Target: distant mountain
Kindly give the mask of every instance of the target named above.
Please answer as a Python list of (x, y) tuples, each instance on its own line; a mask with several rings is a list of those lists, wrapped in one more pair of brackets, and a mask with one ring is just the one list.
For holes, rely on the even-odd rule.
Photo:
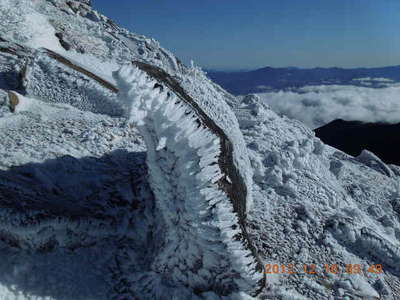
[(316, 136), (320, 138), (323, 142), (333, 147), (343, 151), (353, 156), (357, 156), (361, 153), (363, 149), (367, 149), (377, 155), (380, 159), (386, 163), (400, 165), (400, 158), (398, 150), (400, 145), (400, 124), (365, 123), (357, 121), (346, 121), (338, 119), (315, 130)]
[(301, 87), (307, 85), (325, 85), (340, 84), (361, 86), (380, 87), (386, 86), (387, 83), (400, 81), (400, 66), (390, 66), (392, 67), (370, 68), (360, 68), (348, 69), (332, 67), (333, 68), (322, 68), (302, 69), (293, 67), (281, 68), (276, 68), (268, 67), (246, 72), (222, 72), (208, 71), (208, 76), (215, 82), (230, 92), (237, 95), (241, 94), (258, 93), (293, 87)]

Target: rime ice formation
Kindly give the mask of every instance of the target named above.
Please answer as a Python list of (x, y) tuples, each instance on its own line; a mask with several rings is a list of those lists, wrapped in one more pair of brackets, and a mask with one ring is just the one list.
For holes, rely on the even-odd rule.
[[(263, 288), (262, 265), (254, 259), (258, 255), (252, 248), (252, 242), (248, 237), (245, 226), (246, 194), (251, 191), (251, 186), (246, 185), (234, 162), (232, 144), (211, 118), (190, 98), (179, 97), (161, 81), (153, 80), (143, 71), (136, 67), (125, 66), (115, 76), (121, 90), (121, 98), (128, 110), (130, 119), (137, 125), (146, 143), (150, 182), (162, 220), (165, 224), (160, 229), (159, 235), (164, 238), (157, 244), (158, 253), (154, 262), (154, 269), (170, 275), (171, 279), (200, 291), (215, 290), (218, 294), (227, 295), (233, 292), (244, 291), (251, 293)], [(169, 83), (177, 88), (170, 78)]]
[[(398, 166), (386, 165), (370, 153), (366, 152), (359, 157), (353, 158), (324, 144), (314, 136), (313, 132), (300, 122), (280, 117), (255, 95), (245, 97), (235, 110), (250, 153), (250, 157), (254, 170), (254, 184), (253, 189), (255, 204), (248, 216), (249, 233), (257, 248), (262, 250), (261, 256), (267, 264), (294, 264), (297, 271), (301, 271), (304, 264), (315, 264), (318, 275), (303, 275), (267, 274), (268, 295), (273, 299), (349, 299), (372, 299), (380, 297), (384, 299), (395, 299), (399, 297), (400, 287), (399, 281), (400, 225), (397, 205), (400, 191)], [(346, 264), (361, 265), (364, 270), (359, 274), (349, 274), (345, 272)], [(325, 273), (324, 264), (332, 265), (336, 263), (341, 271), (336, 274)], [(368, 267), (380, 263), (385, 271), (379, 274), (368, 271)]]
[[(376, 299), (395, 300), (400, 298), (400, 167), (383, 163), (372, 153), (366, 151), (354, 158), (323, 144), (308, 128), (299, 122), (278, 116), (255, 95), (237, 99), (212, 82), (195, 66), (187, 67), (154, 40), (122, 29), (106, 17), (92, 9), (89, 1), (41, 0), (0, 0), (0, 299), (70, 300), (103, 299), (328, 299)], [(299, 272), (304, 264), (315, 264), (319, 274), (267, 274), (263, 286), (263, 274), (256, 271), (259, 264), (294, 264)], [(360, 264), (364, 271), (359, 274), (345, 274), (345, 264)], [(324, 273), (324, 264), (337, 264), (341, 273)], [(379, 273), (367, 272), (367, 266), (380, 264), (384, 270)]]
[[(25, 67), (22, 75), (23, 79), (23, 87), (27, 94), (48, 101), (62, 103), (66, 103), (84, 110), (89, 110), (96, 113), (100, 113), (115, 116), (121, 116), (123, 113), (122, 108), (116, 106), (116, 94), (118, 91), (114, 85), (110, 83), (82, 67), (60, 55), (48, 49), (44, 49), (36, 52), (33, 57)], [(56, 81), (58, 85), (48, 86), (42, 86)]]

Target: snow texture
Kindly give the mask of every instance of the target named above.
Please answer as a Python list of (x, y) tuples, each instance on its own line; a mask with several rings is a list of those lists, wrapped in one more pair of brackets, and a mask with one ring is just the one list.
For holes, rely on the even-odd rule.
[(125, 66), (115, 75), (121, 91), (120, 97), (129, 113), (129, 117), (139, 129), (145, 140), (148, 151), (147, 156), (151, 186), (156, 198), (156, 203), (164, 224), (159, 229), (159, 235), (164, 237), (157, 246), (158, 252), (154, 262), (154, 271), (167, 274), (171, 280), (200, 291), (213, 291), (221, 295), (227, 295), (233, 292), (244, 291), (253, 293), (262, 280), (262, 274), (256, 271), (257, 263), (249, 250), (245, 249), (241, 242), (236, 237), (243, 235), (242, 228), (228, 194), (222, 188), (221, 181), (226, 174), (221, 169), (220, 160), (223, 155), (221, 141), (199, 116), (197, 112), (170, 90), (166, 90), (155, 81), (149, 78), (146, 73), (136, 68)]
[[(194, 63), (187, 67), (154, 40), (122, 29), (82, 1), (46, 0), (0, 0), (0, 257), (0, 299), (60, 299), (76, 300), (99, 299), (338, 299), (376, 299), (395, 300), (400, 298), (400, 167), (385, 164), (367, 150), (355, 158), (325, 145), (302, 123), (278, 115), (257, 96), (246, 96), (240, 101), (209, 80)], [(324, 97), (332, 101), (335, 109), (341, 103), (360, 104), (369, 113), (378, 111), (380, 117), (389, 120), (396, 108), (397, 86), (389, 86), (380, 90), (306, 87), (302, 96), (285, 93), (273, 94), (274, 102), (297, 110), (293, 101), (308, 95), (319, 105)], [(259, 292), (261, 275), (255, 271), (257, 260), (263, 264), (317, 264), (318, 275), (294, 274), (267, 274), (265, 288)], [(245, 201), (238, 202), (216, 183), (225, 176), (226, 186), (240, 182), (225, 173), (218, 159), (232, 153), (232, 163), (246, 189)], [(362, 274), (325, 274), (323, 264), (337, 264), (343, 270), (346, 264), (360, 264), (364, 269)], [(384, 272), (370, 274), (365, 267), (381, 263)], [(316, 109), (323, 120), (332, 115)], [(227, 140), (231, 142), (231, 152), (222, 147)], [(383, 94), (386, 100), (378, 105), (374, 101)]]
[(51, 102), (66, 103), (83, 110), (115, 116), (121, 116), (123, 113), (122, 108), (117, 106), (116, 97), (117, 89), (111, 84), (94, 74), (80, 67), (75, 63), (70, 61), (59, 55), (47, 50), (39, 50), (31, 61), (26, 65), (23, 81), (24, 90), (28, 95)]
[[(398, 213), (399, 181), (397, 166), (387, 166), (372, 154), (365, 151), (357, 158), (353, 158), (322, 143), (319, 139), (315, 138), (313, 132), (300, 122), (277, 116), (258, 96), (246, 96), (241, 103), (236, 106), (236, 113), (248, 146), (254, 171), (254, 192), (255, 206), (248, 216), (250, 233), (257, 249), (262, 249), (262, 259), (268, 263), (287, 264), (296, 264), (299, 271), (304, 264), (316, 264), (319, 275), (282, 275), (275, 279), (267, 274), (267, 284), (266, 297), (281, 299), (295, 291), (307, 299), (372, 299), (378, 295), (384, 299), (395, 299), (399, 297), (399, 273), (398, 268), (400, 245), (400, 221)], [(343, 272), (336, 274), (326, 274), (323, 268), (323, 264), (337, 264), (343, 270), (346, 264), (360, 264), (363, 268), (363, 274), (347, 274)], [(368, 266), (381, 263), (385, 272), (375, 274), (367, 271)], [(289, 299), (303, 299), (300, 296), (287, 296)]]

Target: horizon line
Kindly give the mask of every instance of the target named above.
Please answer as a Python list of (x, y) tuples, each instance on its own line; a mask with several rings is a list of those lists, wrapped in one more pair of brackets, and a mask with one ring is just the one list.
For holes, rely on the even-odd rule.
[(213, 72), (248, 72), (260, 70), (269, 68), (274, 69), (296, 69), (301, 70), (324, 69), (341, 69), (345, 70), (364, 69), (376, 69), (387, 68), (400, 67), (400, 63), (395, 65), (374, 66), (370, 66), (364, 67), (366, 66), (352, 67), (339, 67), (335, 66), (323, 67), (320, 66), (310, 67), (284, 66), (280, 67), (267, 66), (255, 68), (234, 68), (224, 67), (226, 68), (220, 67), (206, 67), (200, 66), (204, 71)]

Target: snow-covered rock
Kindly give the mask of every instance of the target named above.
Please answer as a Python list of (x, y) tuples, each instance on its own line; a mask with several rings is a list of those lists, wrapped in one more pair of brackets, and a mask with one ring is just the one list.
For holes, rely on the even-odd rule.
[[(134, 122), (143, 136), (147, 146), (147, 161), (152, 189), (155, 195), (157, 208), (163, 222), (158, 232), (160, 239), (157, 246), (158, 252), (154, 262), (154, 271), (168, 274), (171, 280), (204, 292), (214, 291), (222, 296), (241, 291), (256, 294), (263, 286), (263, 268), (248, 236), (246, 226), (246, 205), (249, 200), (252, 187), (250, 179), (246, 181), (244, 169), (249, 168), (246, 149), (240, 148), (243, 144), (233, 144), (225, 134), (227, 128), (220, 128), (217, 124), (194, 99), (186, 95), (180, 85), (161, 70), (141, 64), (141, 68), (125, 66), (115, 76), (121, 91), (121, 100), (127, 108), (130, 120)], [(230, 127), (229, 131), (235, 134), (238, 139), (242, 136), (239, 129)], [(215, 108), (223, 104), (214, 103)], [(224, 110), (231, 110), (226, 105)]]
[[(396, 299), (399, 294), (399, 275), (398, 268), (400, 248), (400, 228), (399, 215), (395, 208), (399, 192), (399, 177), (390, 172), (391, 168), (380, 161), (373, 154), (365, 153), (360, 157), (354, 158), (323, 144), (315, 137), (313, 132), (300, 122), (280, 117), (275, 113), (257, 97), (245, 97), (246, 101), (237, 105), (236, 112), (250, 153), (250, 157), (255, 173), (253, 188), (254, 192), (255, 206), (248, 216), (250, 233), (256, 247), (261, 250), (261, 258), (271, 264), (286, 265), (293, 264), (298, 274), (281, 274), (278, 280), (268, 281), (273, 274), (267, 275), (267, 284), (271, 283), (265, 294), (274, 299), (290, 294), (293, 289), (308, 299), (374, 299), (378, 294), (384, 299)], [(346, 274), (346, 267), (350, 265), (360, 265), (362, 271), (358, 274)], [(303, 266), (315, 264), (318, 275), (304, 274)], [(326, 266), (338, 265), (338, 274), (326, 273)], [(382, 285), (378, 282), (388, 282), (390, 293), (384, 288), (374, 288)], [(373, 273), (374, 265), (381, 265), (384, 271)]]
[[(90, 7), (89, 1), (41, 0), (0, 0), (0, 257), (0, 299), (253, 299), (396, 299), (400, 297), (399, 247), (400, 243), (400, 167), (386, 165), (369, 152), (354, 158), (323, 144), (310, 130), (299, 122), (278, 116), (256, 96), (245, 97), (241, 102), (213, 83), (194, 65), (187, 67), (154, 40), (118, 27), (113, 22)], [(268, 273), (263, 287), (263, 274), (257, 271), (257, 264), (293, 265), (298, 274)], [(348, 264), (359, 265), (363, 273), (345, 274)], [(303, 264), (314, 265), (318, 274), (303, 274)], [(340, 273), (325, 272), (336, 264)]]
[(69, 104), (82, 110), (86, 110), (96, 113), (107, 114), (113, 116), (122, 116), (123, 112), (122, 107), (119, 106), (116, 100), (117, 89), (114, 85), (82, 67), (60, 55), (47, 49), (41, 49), (36, 52), (34, 58), (27, 63), (22, 80), (25, 93), (30, 96), (45, 100), (45, 101)]

